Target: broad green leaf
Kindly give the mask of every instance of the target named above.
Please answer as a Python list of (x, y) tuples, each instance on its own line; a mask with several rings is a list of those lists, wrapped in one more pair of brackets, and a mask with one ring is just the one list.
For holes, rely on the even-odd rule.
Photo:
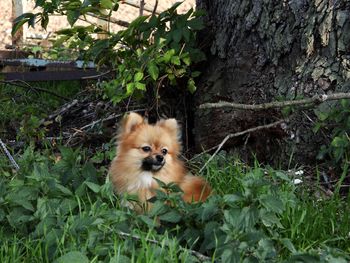
[(202, 205), (203, 209), (201, 215), (201, 220), (203, 221), (207, 221), (207, 220), (212, 218), (213, 216), (217, 214), (219, 210), (218, 207), (217, 203), (216, 203), (211, 199), (210, 201), (205, 203)]
[(60, 203), (58, 207), (58, 212), (59, 210), (60, 215), (66, 215), (74, 210), (78, 205), (77, 201), (74, 199), (70, 199), (64, 198), (66, 199), (63, 199), (61, 203)]
[(113, 9), (114, 6), (114, 2), (111, 0), (101, 0), (100, 3), (102, 8), (107, 9)]
[(36, 0), (35, 3), (34, 9), (35, 8), (43, 6), (44, 2), (45, 4), (45, 0)]
[(226, 248), (223, 252), (221, 256), (221, 262), (226, 263), (237, 263), (241, 262), (239, 252), (238, 253), (237, 248), (231, 247), (233, 248)]
[(164, 213), (168, 211), (169, 210), (169, 206), (168, 206), (162, 201), (156, 201), (152, 206), (152, 208), (150, 212), (150, 216), (156, 216)]
[(338, 147), (340, 148), (345, 146), (345, 142), (343, 138), (338, 136), (336, 137), (334, 137), (331, 143), (332, 146), (338, 148)]
[(181, 65), (181, 62), (179, 56), (172, 56), (171, 59), (171, 63), (175, 65)]
[(182, 29), (177, 29), (173, 31), (172, 34), (173, 40), (177, 43), (179, 43), (182, 37)]
[(129, 95), (131, 95), (134, 90), (135, 86), (135, 83), (131, 82), (133, 83), (128, 83), (126, 87), (127, 93)]
[(240, 224), (239, 227), (245, 229), (245, 230), (253, 228), (258, 221), (259, 219), (259, 211), (256, 207), (252, 206), (250, 207), (245, 207), (243, 208), (241, 213), (239, 219)]
[(95, 166), (89, 160), (84, 166), (82, 170), (82, 173), (83, 177), (89, 181), (96, 183), (98, 182), (97, 173)]
[(65, 254), (54, 261), (54, 263), (88, 263), (90, 262), (88, 258), (82, 252), (78, 251), (72, 251)]
[(152, 219), (144, 215), (140, 215), (138, 218), (148, 226), (151, 227), (156, 227), (157, 225), (154, 219)]
[(178, 223), (181, 219), (182, 217), (180, 213), (175, 210), (172, 210), (160, 216), (159, 219), (162, 221), (174, 223)]
[[(189, 56), (185, 56), (187, 57), (183, 57), (182, 60), (187, 66), (190, 66), (191, 62), (191, 60)], [(194, 77), (192, 72), (191, 76)]]
[(80, 15), (80, 14), (79, 10), (67, 10), (67, 19), (71, 27), (72, 26), (73, 26), (78, 19)]
[(135, 86), (138, 90), (142, 90), (145, 91), (146, 89), (146, 85), (143, 83), (139, 82), (135, 82)]
[(204, 28), (204, 25), (202, 19), (198, 18), (194, 18), (188, 21), (188, 26), (193, 30), (200, 30)]
[(292, 253), (296, 253), (297, 251), (294, 246), (290, 239), (286, 238), (283, 238), (279, 241)]
[(260, 211), (260, 216), (263, 223), (266, 227), (270, 227), (275, 225), (280, 228), (284, 228), (283, 227), (280, 222), (280, 221), (277, 217), (275, 213), (271, 212), (265, 211), (265, 209), (261, 210)]
[(22, 20), (17, 22), (18, 23), (15, 23), (12, 29), (11, 34), (14, 35), (25, 23), (29, 21), (29, 18), (26, 18)]
[(290, 179), (286, 173), (285, 172), (277, 171), (276, 170), (275, 175), (276, 177), (288, 182), (290, 181)]
[(67, 188), (60, 184), (55, 184), (55, 188), (56, 188), (65, 195), (69, 195), (69, 196), (73, 195), (73, 194), (70, 189)]
[(154, 61), (150, 61), (147, 65), (147, 70), (153, 80), (156, 81), (158, 79), (159, 73), (159, 69), (157, 65)]
[(190, 40), (191, 35), (191, 31), (186, 27), (185, 26), (182, 30), (182, 33), (184, 38), (186, 42), (189, 42)]
[(196, 90), (196, 86), (194, 80), (191, 78), (188, 80), (187, 87), (189, 91), (189, 92), (193, 94)]
[(267, 210), (272, 211), (276, 213), (281, 214), (283, 211), (284, 210), (283, 203), (277, 196), (269, 195), (265, 195), (260, 197), (260, 201), (261, 203)]
[(49, 17), (47, 13), (43, 13), (41, 16), (41, 24), (42, 28), (46, 30), (49, 22)]
[(194, 71), (191, 73), (191, 77), (194, 78), (195, 78), (201, 75), (201, 72), (199, 71)]
[(321, 111), (317, 112), (317, 114), (318, 118), (322, 121), (324, 121), (329, 117), (328, 114), (329, 113), (322, 112)]
[(144, 76), (143, 72), (137, 72), (134, 76), (134, 82), (140, 82), (138, 81), (142, 80), (143, 76)]
[(165, 63), (169, 63), (172, 58), (175, 54), (175, 50), (173, 49), (168, 50), (165, 54), (164, 53), (163, 59)]
[(100, 185), (98, 185), (94, 183), (86, 181), (84, 182), (88, 187), (88, 188), (92, 190), (93, 192), (98, 193), (100, 192), (100, 187), (101, 189)]
[(224, 195), (223, 198), (224, 202), (227, 203), (231, 204), (234, 203), (238, 202), (243, 200), (242, 196), (241, 196), (237, 194), (227, 194), (229, 195)]
[(25, 200), (21, 199), (23, 200), (18, 200), (17, 203), (18, 204), (30, 211), (34, 212), (34, 210), (35, 210), (33, 206), (29, 201)]

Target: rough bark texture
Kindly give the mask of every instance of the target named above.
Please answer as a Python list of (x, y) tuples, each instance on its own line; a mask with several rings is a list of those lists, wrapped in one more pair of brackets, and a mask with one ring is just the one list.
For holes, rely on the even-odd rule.
[[(350, 91), (350, 2), (346, 0), (292, 0), (288, 1), (260, 0), (197, 0), (197, 8), (206, 10), (207, 14), (206, 18), (207, 27), (200, 37), (200, 42), (205, 46), (208, 59), (198, 86), (196, 97), (196, 105), (223, 100), (240, 103), (250, 104), (274, 101), (278, 99), (288, 100), (296, 98), (337, 91)], [(298, 112), (286, 129), (277, 128), (259, 132), (246, 137), (231, 141), (227, 146), (238, 150), (242, 157), (248, 157), (253, 150), (261, 161), (286, 160), (293, 153), (293, 160), (298, 163), (313, 162), (320, 145), (326, 138), (312, 132), (315, 118), (313, 110)], [(230, 109), (197, 109), (195, 119), (195, 134), (197, 149), (206, 149), (218, 144), (228, 133), (232, 133), (263, 124), (272, 122), (281, 117), (280, 110), (274, 110), (254, 112)], [(325, 111), (331, 103), (319, 105)]]

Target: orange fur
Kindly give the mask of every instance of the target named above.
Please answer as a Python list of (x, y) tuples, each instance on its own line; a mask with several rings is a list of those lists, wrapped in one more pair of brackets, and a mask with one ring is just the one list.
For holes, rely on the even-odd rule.
[[(155, 195), (154, 190), (159, 187), (154, 177), (167, 184), (172, 183), (177, 183), (184, 192), (183, 198), (186, 202), (199, 201), (204, 201), (211, 192), (210, 187), (206, 181), (200, 177), (188, 175), (183, 163), (178, 157), (181, 150), (181, 145), (179, 142), (179, 129), (176, 119), (170, 119), (162, 120), (153, 125), (148, 124), (139, 114), (131, 113), (122, 122), (121, 129), (118, 135), (117, 144), (117, 154), (112, 163), (109, 172), (111, 180), (118, 194), (134, 194), (138, 196), (139, 200), (149, 208), (147, 200)], [(157, 161), (159, 158), (164, 162), (160, 165)], [(149, 147), (150, 150), (145, 151), (145, 147)], [(136, 207), (132, 204), (136, 210), (141, 210)], [(151, 164), (147, 163), (148, 160)]]

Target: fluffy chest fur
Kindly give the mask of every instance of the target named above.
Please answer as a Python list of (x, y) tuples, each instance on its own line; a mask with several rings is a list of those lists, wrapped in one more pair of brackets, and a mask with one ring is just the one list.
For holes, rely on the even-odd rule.
[(153, 178), (153, 174), (152, 173), (147, 171), (142, 171), (138, 176), (134, 177), (132, 181), (128, 183), (127, 189), (126, 187), (127, 192), (136, 192), (141, 189), (147, 189), (151, 188), (155, 181)]

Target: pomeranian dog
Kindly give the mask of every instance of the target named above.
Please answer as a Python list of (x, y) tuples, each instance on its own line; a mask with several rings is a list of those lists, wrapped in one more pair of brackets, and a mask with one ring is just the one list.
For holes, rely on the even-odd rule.
[[(150, 209), (149, 199), (155, 196), (155, 191), (159, 186), (156, 179), (160, 180), (166, 184), (175, 183), (180, 187), (183, 192), (183, 199), (187, 202), (192, 202), (205, 201), (211, 192), (209, 184), (201, 177), (190, 175), (185, 168), (183, 163), (178, 157), (181, 150), (179, 125), (175, 119), (166, 119), (158, 121), (155, 125), (151, 125), (140, 115), (136, 113), (130, 113), (123, 119), (120, 131), (117, 137), (117, 154), (112, 163), (109, 172), (110, 177), (117, 193), (121, 195), (126, 194), (137, 195), (139, 200), (146, 210)], [(140, 211), (140, 207), (133, 205), (133, 209)]]

